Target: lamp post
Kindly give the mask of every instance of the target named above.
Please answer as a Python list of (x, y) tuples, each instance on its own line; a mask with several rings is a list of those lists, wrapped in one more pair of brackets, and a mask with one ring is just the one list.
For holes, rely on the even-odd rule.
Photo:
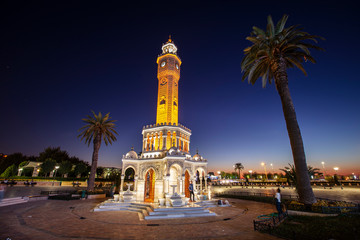
[(326, 175), (325, 162), (323, 160), (321, 163), (326, 177)]
[(265, 172), (265, 176), (266, 182), (268, 180), (267, 176), (266, 167), (266, 163), (262, 162), (261, 165), (262, 166), (264, 167)]
[(54, 173), (54, 178), (55, 178), (57, 170), (59, 169), (59, 166), (55, 166)]
[(250, 179), (252, 179), (252, 172), (254, 171), (250, 170), (249, 171), (250, 175)]
[(220, 176), (221, 172), (222, 171), (217, 171), (218, 175), (218, 178), (221, 179), (221, 174)]
[[(337, 179), (335, 179), (335, 176), (337, 176), (337, 172), (339, 169), (338, 167), (334, 167), (333, 169), (335, 170), (334, 181), (335, 181), (335, 183), (338, 182), (338, 176)], [(337, 181), (336, 180), (337, 180)]]

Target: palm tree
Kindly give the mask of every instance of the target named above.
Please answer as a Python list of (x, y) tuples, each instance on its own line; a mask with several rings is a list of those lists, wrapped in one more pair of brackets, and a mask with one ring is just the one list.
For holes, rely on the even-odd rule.
[[(288, 183), (293, 183), (296, 188), (298, 184), (297, 178), (296, 169), (294, 165), (289, 163), (288, 166), (287, 166), (282, 169), (278, 169), (284, 172)], [(315, 168), (309, 165), (307, 168), (308, 178), (309, 179), (311, 179), (311, 176), (315, 176), (316, 175), (320, 176), (324, 173), (321, 173), (319, 168)]]
[(243, 75), (242, 80), (248, 79), (249, 83), (254, 84), (261, 76), (262, 82), (262, 86), (265, 87), (267, 82), (271, 83), (275, 79), (275, 86), (280, 96), (288, 133), (292, 150), (297, 178), (302, 180), (298, 182), (297, 190), (298, 189), (299, 200), (305, 204), (311, 204), (316, 201), (310, 183), (308, 176), (306, 160), (303, 142), (294, 107), (288, 86), (287, 68), (298, 67), (305, 75), (307, 75), (302, 63), (303, 61), (307, 62), (308, 60), (315, 64), (314, 58), (310, 55), (309, 49), (323, 50), (315, 45), (311, 44), (311, 41), (317, 43), (317, 38), (322, 38), (305, 32), (298, 26), (291, 26), (285, 29), (285, 26), (288, 16), (285, 14), (275, 27), (271, 17), (269, 15), (266, 31), (254, 26), (251, 35), (245, 39), (252, 41), (252, 45), (244, 50), (245, 57), (243, 59), (241, 64)]
[(240, 175), (241, 176), (240, 172), (241, 174), (241, 170), (245, 169), (244, 168), (242, 164), (243, 163), (237, 163), (234, 165), (234, 169), (235, 171), (238, 170), (239, 172), (239, 180), (241, 179)]
[(109, 113), (103, 116), (100, 111), (97, 116), (93, 110), (92, 112), (93, 116), (88, 115), (87, 118), (82, 119), (84, 123), (87, 123), (83, 127), (78, 130), (82, 132), (77, 136), (81, 138), (81, 142), (85, 137), (85, 143), (89, 146), (92, 141), (93, 143), (93, 148), (92, 163), (91, 168), (87, 190), (92, 192), (94, 189), (95, 176), (97, 167), (98, 159), (98, 154), (103, 139), (106, 145), (111, 144), (113, 143), (111, 142), (116, 141), (115, 133), (117, 136), (118, 134), (115, 130), (115, 123), (114, 125), (115, 120), (110, 120)]

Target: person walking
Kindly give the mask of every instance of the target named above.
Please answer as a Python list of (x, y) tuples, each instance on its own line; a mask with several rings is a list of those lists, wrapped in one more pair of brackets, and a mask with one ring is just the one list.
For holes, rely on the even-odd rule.
[[(190, 201), (191, 201), (195, 202), (194, 191), (193, 185), (192, 182), (192, 180), (189, 185), (190, 197)], [(192, 199), (191, 197), (192, 195)]]
[(281, 213), (282, 214), (281, 200), (281, 196), (280, 192), (281, 192), (280, 188), (278, 188), (276, 194), (275, 193), (276, 204), (276, 208), (280, 216)]

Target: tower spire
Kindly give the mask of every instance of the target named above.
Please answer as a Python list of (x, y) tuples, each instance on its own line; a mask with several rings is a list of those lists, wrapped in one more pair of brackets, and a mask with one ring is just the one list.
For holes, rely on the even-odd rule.
[(171, 43), (172, 42), (171, 35), (170, 33), (168, 41), (169, 42)]

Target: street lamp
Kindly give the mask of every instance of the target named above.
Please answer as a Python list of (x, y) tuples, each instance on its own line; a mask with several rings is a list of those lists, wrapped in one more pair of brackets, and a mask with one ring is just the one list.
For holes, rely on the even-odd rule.
[(266, 163), (262, 162), (261, 165), (262, 166), (264, 167), (265, 172), (265, 176), (266, 182), (268, 180), (267, 177), (266, 167)]
[(59, 169), (59, 166), (55, 166), (54, 174), (54, 178), (55, 178), (57, 170)]
[[(339, 167), (335, 167), (333, 168), (335, 171), (334, 180), (336, 184), (335, 175), (337, 176), (337, 172), (339, 169)], [(339, 180), (337, 180), (339, 184), (341, 187), (342, 190), (343, 188), (341, 184), (341, 182), (338, 177), (336, 178)]]
[(335, 170), (334, 180), (336, 184), (336, 181), (335, 176), (337, 176), (337, 171), (340, 169), (337, 167), (332, 168)]

